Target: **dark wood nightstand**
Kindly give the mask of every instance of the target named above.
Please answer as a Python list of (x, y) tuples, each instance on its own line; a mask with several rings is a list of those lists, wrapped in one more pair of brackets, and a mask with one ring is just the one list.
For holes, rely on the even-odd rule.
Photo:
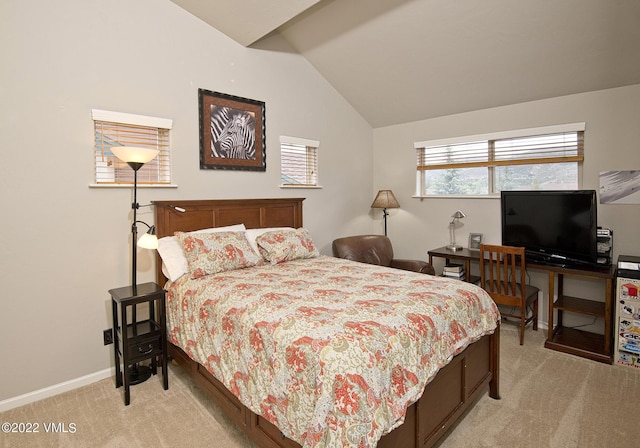
[[(137, 384), (146, 380), (151, 375), (157, 373), (158, 358), (161, 364), (164, 390), (168, 390), (167, 349), (165, 316), (165, 290), (156, 283), (151, 282), (132, 286), (122, 287), (109, 290), (112, 300), (114, 349), (115, 365), (116, 373), (115, 377), (116, 389), (124, 385), (124, 396), (125, 406), (130, 404), (130, 385)], [(137, 321), (137, 304), (148, 303), (149, 309), (149, 319)], [(151, 359), (151, 367), (139, 366), (139, 362)], [(130, 314), (131, 320), (127, 320)], [(121, 371), (121, 361), (123, 366)]]

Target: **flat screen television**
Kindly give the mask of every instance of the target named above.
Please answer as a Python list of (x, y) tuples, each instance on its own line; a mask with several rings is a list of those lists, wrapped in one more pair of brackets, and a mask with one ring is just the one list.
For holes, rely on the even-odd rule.
[(574, 265), (597, 265), (597, 209), (596, 192), (592, 190), (559, 190), (555, 191), (502, 191), (501, 196), (502, 245), (525, 247), (528, 260), (535, 262), (569, 266)]

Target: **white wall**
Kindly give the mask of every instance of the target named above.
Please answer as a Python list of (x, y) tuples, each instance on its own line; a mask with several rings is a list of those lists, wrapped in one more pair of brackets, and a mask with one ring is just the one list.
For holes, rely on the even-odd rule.
[[(410, 197), (415, 193), (415, 151), (412, 143), (418, 141), (576, 122), (585, 122), (585, 157), (582, 182), (582, 188), (599, 190), (599, 172), (610, 170), (640, 170), (640, 150), (637, 144), (638, 120), (640, 116), (640, 85), (625, 87), (489, 109), (382, 128), (374, 129), (374, 190), (391, 187), (403, 208), (391, 211), (389, 218), (389, 235), (393, 240), (395, 253), (404, 257), (426, 257), (427, 250), (449, 244), (448, 223), (453, 212), (461, 208), (467, 215), (456, 234), (458, 242), (466, 247), (469, 232), (483, 233), (486, 242), (501, 243), (500, 208), (499, 199), (432, 198), (422, 200)], [(638, 235), (638, 224), (640, 220), (640, 205), (624, 205), (598, 204), (598, 224), (613, 229), (615, 258), (619, 254), (640, 255), (640, 239)], [(547, 279), (544, 274), (531, 271), (532, 281), (543, 290), (542, 319), (547, 320)], [(596, 298), (602, 296), (604, 288), (597, 284), (577, 285), (567, 285), (567, 288), (586, 289), (585, 297)]]
[[(0, 401), (108, 369), (112, 366), (112, 346), (103, 347), (102, 330), (111, 326), (108, 289), (129, 284), (131, 189), (88, 188), (93, 181), (92, 154), (93, 147), (92, 108), (154, 116), (172, 119), (173, 177), (178, 189), (142, 189), (137, 197), (141, 205), (157, 199), (184, 198), (304, 197), (304, 221), (323, 253), (330, 253), (330, 243), (335, 236), (369, 230), (371, 221), (362, 219), (362, 210), (370, 210), (372, 129), (312, 67), (275, 36), (256, 49), (244, 48), (167, 0), (58, 0), (0, 1), (1, 57), (0, 102), (0, 194), (2, 199), (0, 277), (2, 292), (0, 319)], [(198, 87), (266, 102), (267, 172), (230, 172), (199, 169)], [(321, 190), (283, 190), (279, 188), (279, 135), (318, 139)], [(152, 253), (140, 251), (138, 280), (142, 282), (154, 279)], [(154, 220), (150, 209), (142, 209), (139, 216), (148, 222)]]

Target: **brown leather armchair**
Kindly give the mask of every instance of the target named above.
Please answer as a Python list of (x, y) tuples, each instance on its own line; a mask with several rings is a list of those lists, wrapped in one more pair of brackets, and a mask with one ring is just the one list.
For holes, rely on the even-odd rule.
[(435, 271), (433, 267), (425, 261), (393, 258), (393, 250), (391, 242), (388, 237), (380, 235), (361, 235), (357, 236), (344, 237), (334, 240), (332, 244), (333, 255), (337, 257), (365, 263), (372, 264), (428, 274), (435, 275)]

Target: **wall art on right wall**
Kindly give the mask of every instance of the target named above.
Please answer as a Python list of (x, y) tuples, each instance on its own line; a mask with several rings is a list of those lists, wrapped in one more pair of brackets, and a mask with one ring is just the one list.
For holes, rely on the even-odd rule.
[(626, 171), (606, 171), (599, 174), (600, 185), (599, 189), (600, 203), (605, 204), (640, 204), (640, 170), (628, 170)]

